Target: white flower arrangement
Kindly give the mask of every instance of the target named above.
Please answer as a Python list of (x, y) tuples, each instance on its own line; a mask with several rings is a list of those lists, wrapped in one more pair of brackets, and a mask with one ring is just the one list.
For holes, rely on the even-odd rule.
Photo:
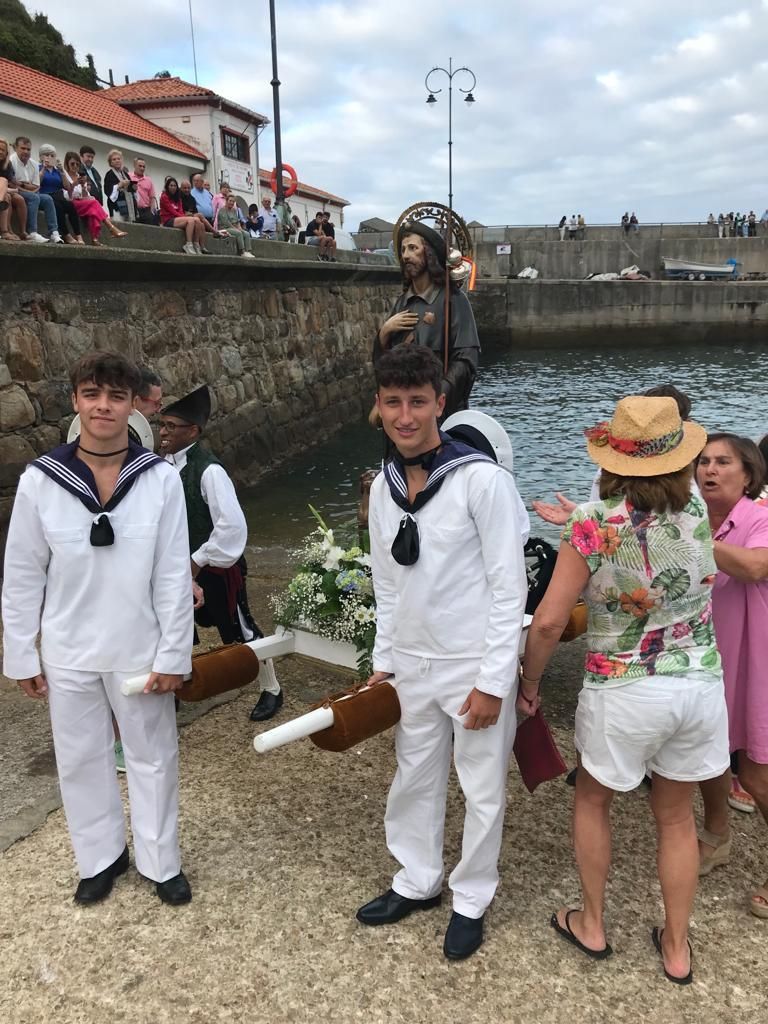
[(375, 637), (376, 614), (370, 555), (359, 546), (342, 547), (317, 511), (310, 505), (310, 509), (320, 525), (306, 540), (304, 546), (295, 553), (298, 563), (297, 571), (285, 589), (271, 599), (277, 622), (288, 628), (298, 626), (330, 640), (352, 643), (358, 651), (358, 668), (361, 678), (367, 678), (372, 672), (372, 654)]

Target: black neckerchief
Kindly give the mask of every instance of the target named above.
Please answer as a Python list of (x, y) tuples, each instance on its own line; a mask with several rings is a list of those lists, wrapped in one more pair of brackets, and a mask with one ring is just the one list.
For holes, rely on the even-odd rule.
[[(391, 548), (392, 557), (401, 565), (412, 565), (418, 560), (420, 552), (420, 541), (417, 522), (413, 514), (425, 506), (439, 490), (448, 474), (462, 465), (477, 461), (496, 463), (485, 454), (440, 432), (441, 445), (415, 458), (404, 459), (397, 450), (393, 458), (385, 464), (383, 470), (393, 501), (405, 512)], [(405, 465), (420, 465), (427, 471), (428, 475), (424, 488), (416, 495), (413, 502), (409, 501)]]
[(122, 466), (112, 496), (103, 506), (98, 495), (98, 490), (91, 468), (76, 455), (80, 443), (78, 438), (71, 443), (62, 445), (30, 463), (64, 489), (80, 500), (85, 507), (96, 516), (91, 526), (90, 543), (96, 547), (113, 545), (115, 536), (107, 514), (115, 509), (130, 490), (138, 476), (155, 465), (164, 463), (162, 459), (129, 439), (128, 452)]

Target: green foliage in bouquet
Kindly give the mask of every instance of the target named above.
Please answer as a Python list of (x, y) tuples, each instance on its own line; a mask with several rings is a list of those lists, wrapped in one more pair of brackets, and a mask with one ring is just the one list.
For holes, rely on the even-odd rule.
[(287, 628), (295, 626), (331, 640), (352, 643), (357, 650), (359, 676), (364, 679), (372, 673), (372, 654), (375, 637), (375, 601), (372, 581), (370, 555), (358, 546), (342, 547), (317, 511), (310, 504), (309, 508), (319, 525), (295, 554), (298, 563), (296, 573), (283, 591), (271, 599), (276, 621)]

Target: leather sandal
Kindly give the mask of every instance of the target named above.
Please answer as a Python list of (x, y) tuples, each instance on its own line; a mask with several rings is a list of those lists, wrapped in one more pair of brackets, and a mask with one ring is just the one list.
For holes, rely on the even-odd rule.
[(768, 884), (757, 888), (750, 898), (750, 902), (749, 907), (752, 914), (763, 919), (768, 919)]
[(703, 828), (699, 831), (698, 840), (705, 845), (712, 848), (710, 853), (700, 855), (699, 877), (704, 877), (717, 867), (724, 866), (730, 862), (732, 839), (730, 833), (726, 836), (719, 836)]

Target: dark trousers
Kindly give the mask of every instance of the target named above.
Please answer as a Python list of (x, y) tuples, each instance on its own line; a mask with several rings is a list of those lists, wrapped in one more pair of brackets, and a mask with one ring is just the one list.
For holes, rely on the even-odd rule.
[[(63, 235), (70, 234), (77, 235), (81, 234), (81, 229), (80, 220), (75, 208), (71, 200), (67, 199), (58, 198), (54, 196), (53, 200), (56, 212), (59, 233)], [(71, 226), (71, 231), (67, 224), (68, 219)]]
[[(204, 606), (195, 612), (195, 623), (204, 627), (215, 627), (218, 631), (223, 644), (241, 643), (245, 641), (238, 614), (239, 609), (247, 625), (257, 639), (264, 635), (254, 620), (248, 607), (245, 583), (246, 561), (242, 558), (239, 563), (243, 576), (243, 583), (237, 594), (237, 608), (230, 614), (227, 598), (227, 586), (225, 576), (212, 572), (206, 567), (201, 569), (195, 581), (203, 588), (205, 600)], [(195, 643), (199, 642), (196, 634)]]

